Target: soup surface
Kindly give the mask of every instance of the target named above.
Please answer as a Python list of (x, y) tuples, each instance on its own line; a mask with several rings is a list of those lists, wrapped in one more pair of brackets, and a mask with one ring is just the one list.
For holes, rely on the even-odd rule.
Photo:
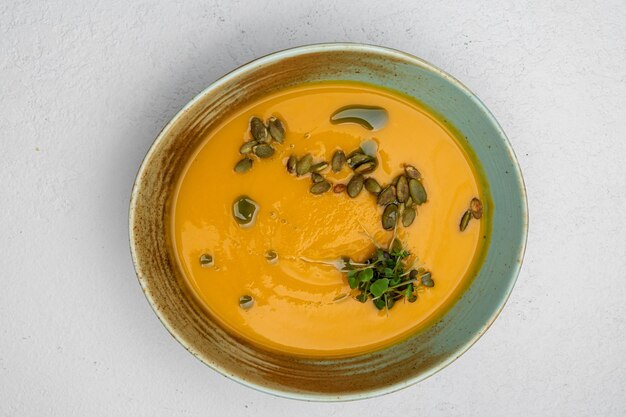
[[(177, 259), (192, 291), (208, 312), (217, 318), (225, 328), (263, 347), (295, 355), (313, 357), (341, 357), (372, 351), (399, 341), (429, 324), (458, 298), (474, 271), (484, 242), (483, 221), (472, 221), (462, 233), (459, 229), (459, 220), (473, 197), (481, 197), (481, 184), (472, 164), (449, 130), (424, 108), (400, 95), (365, 84), (339, 82), (300, 85), (274, 93), (241, 108), (222, 125), (206, 137), (182, 174), (172, 204), (171, 236)], [(317, 160), (330, 161), (336, 149), (343, 149), (347, 154), (369, 139), (377, 144), (378, 168), (369, 175), (382, 184), (391, 182), (408, 163), (418, 168), (429, 200), (417, 208), (418, 215), (409, 227), (397, 227), (396, 234), (416, 262), (431, 271), (435, 286), (417, 288), (417, 302), (398, 301), (392, 309), (378, 310), (372, 302), (361, 303), (355, 300), (344, 273), (332, 266), (311, 261), (335, 260), (345, 255), (360, 262), (366, 259), (376, 250), (371, 238), (387, 247), (394, 234), (381, 227), (382, 207), (376, 204), (376, 197), (364, 190), (355, 198), (331, 190), (320, 195), (310, 193), (311, 177), (290, 175), (285, 167), (288, 156), (310, 154)], [(274, 143), (275, 153), (267, 159), (255, 158), (252, 168), (243, 174), (232, 169), (240, 158), (239, 147), (250, 138), (249, 125), (252, 115), (265, 120), (274, 116), (283, 121), (285, 126), (284, 144)], [(357, 105), (381, 107), (387, 111), (388, 119), (382, 128), (370, 130), (358, 123), (331, 123), (330, 117), (341, 107)], [(253, 224), (243, 228), (233, 217), (233, 203), (244, 194), (259, 205)], [(322, 174), (333, 184), (346, 183), (354, 173), (346, 166), (338, 173), (328, 170)], [(240, 298), (248, 294), (254, 301), (250, 308), (240, 307)], [(203, 254), (211, 254), (213, 264), (203, 266), (199, 260)], [(269, 262), (265, 255), (270, 249), (277, 254), (277, 260)]]

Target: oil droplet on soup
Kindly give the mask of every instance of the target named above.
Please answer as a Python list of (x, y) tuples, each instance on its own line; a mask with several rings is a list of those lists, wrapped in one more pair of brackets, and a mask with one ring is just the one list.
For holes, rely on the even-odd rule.
[[(430, 325), (459, 298), (481, 257), (485, 219), (473, 222), (462, 234), (459, 230), (459, 217), (473, 197), (483, 195), (476, 169), (449, 129), (425, 108), (403, 96), (370, 85), (345, 82), (305, 84), (269, 94), (236, 110), (223, 124), (206, 136), (180, 176), (171, 210), (172, 244), (178, 264), (191, 290), (206, 309), (225, 328), (262, 347), (294, 355), (313, 357), (338, 357), (360, 354), (389, 346)], [(394, 233), (383, 229), (381, 223), (384, 207), (377, 206), (375, 191), (404, 173), (405, 163), (416, 167), (427, 196), (413, 184), (412, 193), (426, 202), (416, 207), (415, 217), (403, 219), (409, 226), (398, 226), (396, 234), (413, 256), (433, 274), (425, 283), (437, 282), (434, 286), (421, 285), (415, 302), (398, 301), (390, 312), (379, 311), (373, 303), (354, 300), (344, 274), (337, 269), (334, 261), (346, 255), (355, 260), (366, 260), (374, 250), (372, 239), (387, 246)], [(331, 161), (339, 148), (348, 155), (362, 145), (377, 157), (377, 168), (363, 176), (372, 178), (354, 198), (349, 197), (345, 188), (353, 174), (347, 163), (335, 172), (336, 163), (319, 173), (333, 186), (328, 192), (312, 195), (310, 174), (298, 176), (287, 171), (288, 161), (311, 153), (314, 163)], [(270, 142), (274, 153), (264, 158), (256, 158), (251, 168), (241, 173), (232, 168), (241, 160), (240, 147), (251, 138), (249, 122), (254, 116), (264, 121), (277, 119), (283, 123), (278, 133), (282, 141)], [(198, 259), (209, 252), (220, 267), (204, 267)], [(383, 109), (369, 113), (360, 109)]]

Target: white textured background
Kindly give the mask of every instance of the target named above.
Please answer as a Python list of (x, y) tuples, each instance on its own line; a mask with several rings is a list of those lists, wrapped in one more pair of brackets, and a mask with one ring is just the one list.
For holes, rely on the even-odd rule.
[[(0, 9), (0, 415), (13, 416), (310, 416), (626, 416), (626, 4), (622, 1), (382, 1), (345, 2), (321, 0), (263, 1), (3, 1)], [(501, 123), (517, 153), (528, 188), (531, 224), (526, 260), (511, 299), (494, 325), (470, 351), (443, 371), (420, 384), (382, 398), (343, 404), (313, 404), (275, 398), (233, 383), (202, 365), (169, 336), (149, 307), (134, 276), (127, 239), (127, 212), (131, 185), (142, 158), (160, 129), (187, 101), (218, 77), (253, 58), (291, 46), (326, 41), (354, 41), (390, 46), (420, 56), (459, 78), (485, 102)]]

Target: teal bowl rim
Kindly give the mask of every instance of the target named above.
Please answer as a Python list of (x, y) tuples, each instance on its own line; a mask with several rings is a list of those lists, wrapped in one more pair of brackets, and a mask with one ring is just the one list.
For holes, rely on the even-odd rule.
[(522, 238), (517, 252), (519, 261), (512, 269), (506, 294), (489, 320), (466, 344), (460, 347), (450, 356), (424, 373), (395, 384), (388, 385), (380, 389), (357, 393), (336, 395), (287, 392), (272, 389), (240, 378), (227, 372), (215, 364), (209, 364), (201, 360), (199, 361), (229, 379), (254, 390), (287, 399), (321, 402), (330, 402), (351, 401), (372, 398), (395, 392), (424, 380), (445, 368), (457, 359), (476, 343), (489, 328), (500, 314), (509, 298), (517, 280), (525, 254), (527, 242), (529, 215), (526, 189), (518, 160), (506, 135), (494, 116), (486, 106), (471, 90), (458, 80), (441, 69), (416, 56), (392, 48), (368, 44), (343, 42), (304, 45), (270, 53), (240, 66), (215, 81), (195, 96), (167, 123), (159, 133), (145, 156), (136, 176), (132, 189), (129, 210), (129, 240), (131, 256), (138, 280), (143, 292), (157, 317), (173, 338), (177, 341), (191, 354), (190, 347), (186, 345), (160, 316), (154, 300), (150, 296), (139, 277), (134, 245), (133, 224), (136, 200), (140, 179), (154, 149), (164, 138), (164, 133), (202, 97), (250, 70), (281, 59), (304, 54), (347, 50), (363, 52), (396, 58), (413, 63), (439, 76), (465, 93), (484, 114), (489, 122), (494, 126), (513, 163), (514, 169), (513, 173), (520, 185), (519, 191), (523, 206)]

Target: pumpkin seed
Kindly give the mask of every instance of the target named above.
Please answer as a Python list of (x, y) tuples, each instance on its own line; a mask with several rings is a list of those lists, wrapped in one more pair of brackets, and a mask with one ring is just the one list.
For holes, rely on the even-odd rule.
[(341, 193), (347, 190), (347, 186), (344, 184), (339, 183), (341, 184), (336, 184), (333, 188), (333, 192), (336, 193)]
[(422, 177), (421, 176), (420, 172), (413, 166), (409, 165), (405, 165), (405, 172), (406, 176), (410, 179), (414, 179), (418, 180)]
[(390, 204), (386, 206), (382, 216), (382, 227), (386, 230), (392, 230), (396, 226), (398, 219), (398, 206), (394, 204)]
[(254, 146), (255, 146), (259, 143), (253, 140), (251, 141), (246, 142), (240, 147), (239, 152), (242, 154), (248, 154), (252, 152)]
[(205, 253), (200, 256), (199, 260), (201, 267), (206, 268), (212, 267), (214, 263), (213, 258), (210, 254)]
[(267, 259), (268, 263), (273, 264), (277, 262), (278, 260), (278, 255), (274, 250), (270, 249), (271, 250), (266, 251), (265, 256), (264, 254), (266, 261)]
[(266, 127), (260, 118), (256, 117), (252, 117), (250, 120), (250, 131), (253, 138), (258, 142), (265, 143), (269, 142), (271, 138), (270, 138)]
[(372, 160), (364, 162), (355, 167), (354, 172), (357, 173), (369, 173), (373, 171), (377, 168), (378, 164), (377, 160), (374, 157)]
[(409, 185), (407, 179), (404, 175), (401, 175), (398, 179), (396, 186), (397, 192), (397, 198), (399, 202), (403, 203), (408, 199), (409, 195)]
[(365, 180), (364, 185), (367, 191), (375, 195), (378, 195), (382, 189), (380, 185), (375, 179), (370, 177)]
[(311, 176), (312, 182), (315, 184), (319, 183), (323, 181), (324, 181), (324, 177), (320, 174), (316, 173), (312, 173)]
[(327, 168), (329, 164), (327, 162), (323, 161), (310, 166), (310, 172), (312, 172), (317, 173), (322, 171)]
[(253, 165), (253, 161), (251, 158), (245, 157), (244, 158), (237, 162), (237, 163), (234, 168), (235, 172), (240, 173), (244, 173), (251, 169), (252, 165)]
[(409, 278), (412, 279), (417, 279), (418, 273), (418, 271), (414, 269), (412, 269), (409, 274)]
[(413, 207), (407, 207), (409, 208), (405, 208), (402, 214), (402, 223), (404, 227), (408, 227), (412, 224), (415, 219), (417, 212)]
[(288, 159), (286, 164), (287, 170), (288, 172), (292, 174), (296, 172), (297, 157), (295, 155), (291, 155)]
[(247, 227), (252, 225), (255, 219), (258, 209), (258, 205), (255, 201), (244, 195), (240, 197), (234, 202), (233, 207), (233, 216), (238, 224), (239, 224), (243, 227)]
[(425, 272), (421, 277), (421, 281), (424, 286), (429, 287), (434, 287), (434, 281), (432, 280), (431, 273), (429, 272)]
[(460, 231), (464, 231), (467, 227), (472, 216), (472, 211), (468, 209), (463, 215), (461, 219), (459, 227)]
[(368, 162), (371, 158), (371, 157), (365, 154), (361, 153), (357, 153), (347, 158), (347, 162), (350, 168), (354, 169), (359, 165), (365, 162)]
[(395, 186), (391, 185), (389, 185), (383, 189), (378, 195), (377, 202), (378, 205), (385, 206), (390, 203), (396, 200), (396, 190)]
[(470, 209), (472, 213), (472, 216), (476, 219), (480, 219), (482, 216), (483, 207), (481, 201), (477, 198), (473, 198), (470, 203)]
[(342, 150), (338, 150), (333, 154), (331, 162), (333, 172), (339, 172), (342, 168), (343, 166), (346, 162), (346, 158), (345, 154)]
[(239, 298), (239, 304), (241, 308), (245, 310), (249, 309), (253, 306), (254, 302), (253, 298), (249, 295), (244, 295)]
[(285, 129), (283, 123), (279, 119), (275, 117), (271, 117), (268, 121), (268, 129), (271, 136), (276, 142), (280, 143), (284, 143)]
[(296, 172), (298, 176), (304, 175), (304, 174), (308, 173), (312, 165), (313, 159), (311, 155), (309, 154), (305, 154), (298, 162), (297, 160), (296, 168)]
[(352, 177), (348, 183), (347, 187), (347, 191), (348, 195), (352, 198), (355, 198), (361, 191), (363, 187), (364, 183), (364, 179), (363, 175), (359, 174), (357, 174)]
[(411, 179), (409, 182), (409, 187), (410, 195), (413, 201), (418, 205), (420, 205), (427, 201), (427, 196), (426, 191), (424, 187), (421, 182), (415, 179)]
[(317, 195), (322, 194), (326, 192), (331, 189), (331, 185), (330, 183), (326, 181), (322, 181), (314, 184), (310, 187), (310, 192)]
[(254, 149), (254, 153), (260, 158), (268, 158), (272, 156), (274, 154), (275, 150), (270, 145), (265, 143), (261, 143), (261, 144), (255, 146)]

